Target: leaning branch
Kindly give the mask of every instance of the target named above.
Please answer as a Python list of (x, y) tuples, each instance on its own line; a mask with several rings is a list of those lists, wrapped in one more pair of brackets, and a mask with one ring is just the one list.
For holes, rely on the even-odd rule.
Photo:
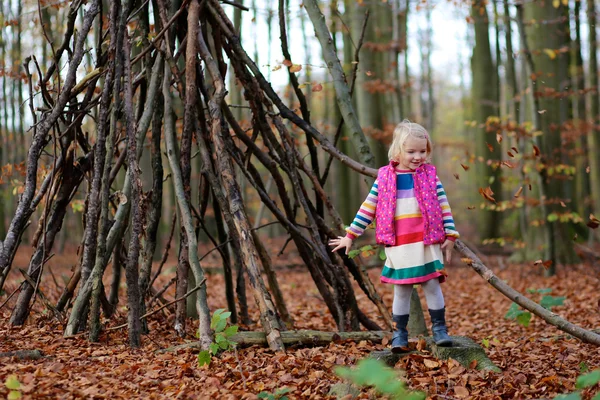
[(600, 335), (573, 324), (536, 303), (523, 295), (508, 285), (494, 274), (490, 269), (485, 266), (476, 254), (472, 251), (461, 241), (457, 240), (455, 245), (457, 250), (467, 259), (467, 264), (470, 266), (481, 276), (497, 290), (520, 306), (541, 318), (548, 323), (569, 334), (587, 343), (600, 345)]

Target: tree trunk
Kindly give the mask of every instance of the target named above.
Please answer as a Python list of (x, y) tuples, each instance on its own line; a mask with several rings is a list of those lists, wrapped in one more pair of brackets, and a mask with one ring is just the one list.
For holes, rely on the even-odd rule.
[[(562, 142), (560, 133), (562, 124), (567, 120), (562, 104), (567, 98), (566, 92), (569, 85), (567, 72), (568, 68), (568, 52), (562, 53), (557, 50), (569, 47), (568, 8), (562, 5), (556, 8), (550, 3), (527, 3), (523, 6), (525, 21), (532, 19), (545, 22), (535, 29), (531, 26), (526, 27), (529, 49), (535, 69), (534, 78), (539, 81), (533, 95), (539, 97), (540, 125), (536, 128), (543, 133), (539, 138), (540, 162), (544, 165), (541, 172), (546, 186), (544, 193), (546, 198), (548, 215), (545, 222), (550, 225), (553, 235), (549, 243), (544, 244), (548, 247), (548, 258), (553, 262), (545, 274), (554, 275), (557, 261), (569, 264), (577, 259), (573, 246), (573, 232), (570, 224), (560, 222), (551, 217), (560, 215), (563, 211), (559, 202), (570, 197), (572, 193), (565, 193), (565, 185), (563, 181), (566, 177), (552, 168), (563, 162)], [(554, 52), (554, 59), (542, 50), (547, 49)], [(543, 73), (538, 78), (538, 71)]]
[[(179, 166), (179, 160), (176, 159), (177, 152), (176, 148), (174, 126), (171, 96), (170, 90), (171, 74), (168, 64), (165, 64), (165, 69), (163, 83), (164, 109), (165, 115), (165, 135), (167, 146), (167, 153), (173, 176), (173, 180), (175, 187), (175, 191), (182, 222), (185, 227), (188, 242), (189, 254), (189, 262), (196, 282), (202, 285), (198, 292), (196, 303), (196, 307), (199, 315), (199, 334), (203, 349), (207, 349), (212, 341), (212, 333), (210, 329), (210, 317), (207, 299), (206, 285), (204, 282), (204, 272), (199, 261), (197, 251), (197, 241), (193, 224), (191, 212), (185, 196), (185, 189), (183, 185), (183, 180)], [(190, 13), (196, 12), (199, 5), (197, 0), (193, 0), (190, 5)], [(196, 37), (188, 37), (188, 40), (196, 40)]]
[(593, 200), (592, 208), (595, 215), (600, 214), (600, 117), (599, 84), (598, 79), (597, 40), (596, 25), (598, 20), (594, 0), (587, 0), (587, 10), (589, 46), (589, 82), (588, 87), (591, 89), (588, 96), (590, 114), (589, 119), (591, 124), (592, 130), (587, 136), (587, 153), (589, 157), (591, 197)]
[[(30, 261), (27, 273), (32, 280), (39, 284), (44, 264), (52, 248), (56, 235), (61, 229), (68, 206), (73, 196), (87, 171), (91, 166), (89, 160), (81, 159), (76, 161), (78, 166), (73, 163), (72, 154), (71, 157), (65, 161), (55, 199), (52, 204), (47, 223), (42, 221), (46, 225), (42, 239), (39, 243)], [(29, 314), (31, 299), (38, 288), (32, 286), (28, 281), (24, 281), (17, 302), (10, 319), (10, 323), (14, 326), (19, 326), (24, 324)]]
[(206, 64), (216, 90), (208, 104), (211, 119), (209, 120), (211, 135), (215, 148), (216, 164), (220, 172), (219, 177), (223, 188), (229, 200), (230, 207), (228, 211), (232, 214), (237, 232), (240, 238), (240, 245), (243, 255), (243, 261), (246, 267), (255, 299), (261, 315), (261, 321), (271, 349), (276, 351), (285, 350), (280, 337), (281, 330), (274, 306), (263, 282), (258, 265), (258, 257), (245, 210), (231, 161), (227, 156), (225, 144), (221, 136), (229, 131), (223, 132), (223, 125), (220, 108), (225, 94), (222, 77), (205, 43), (201, 33), (198, 33), (198, 40), (200, 55)]
[[(477, 0), (472, 3), (471, 16), (474, 20), (475, 42), (471, 62), (473, 78), (472, 88), (473, 118), (478, 124), (475, 151), (476, 157), (483, 157), (484, 162), (477, 162), (475, 170), (476, 175), (476, 185), (480, 188), (490, 187), (497, 202), (502, 200), (500, 173), (501, 147), (496, 138), (496, 131), (487, 130), (487, 118), (493, 116), (498, 116), (498, 111), (499, 100), (496, 69), (492, 57), (490, 45), (488, 15), (484, 1)], [(481, 239), (499, 237), (501, 213), (489, 209), (489, 204), (485, 204), (488, 209), (481, 213), (482, 217), (478, 224), (481, 230)], [(488, 149), (488, 145), (494, 147), (492, 152)], [(485, 161), (492, 160), (490, 165)]]

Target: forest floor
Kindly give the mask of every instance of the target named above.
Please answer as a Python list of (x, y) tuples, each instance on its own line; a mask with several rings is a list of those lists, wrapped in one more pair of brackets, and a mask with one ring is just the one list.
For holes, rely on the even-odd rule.
[[(0, 398), (7, 396), (6, 378), (14, 374), (21, 384), (22, 398), (125, 398), (163, 399), (170, 398), (252, 399), (262, 392), (272, 393), (287, 387), (289, 398), (335, 398), (327, 395), (332, 385), (343, 381), (335, 372), (336, 366), (352, 366), (375, 350), (383, 350), (387, 345), (364, 342), (336, 342), (323, 347), (288, 348), (285, 353), (274, 353), (265, 347), (253, 346), (223, 353), (207, 367), (197, 366), (197, 351), (186, 349), (175, 352), (157, 353), (162, 349), (194, 340), (197, 322), (188, 321), (186, 338), (179, 338), (172, 328), (173, 314), (167, 310), (149, 317), (150, 334), (143, 336), (141, 349), (129, 349), (126, 329), (104, 331), (100, 343), (89, 343), (85, 335), (63, 338), (63, 327), (38, 300), (26, 325), (22, 327), (10, 327), (8, 322), (14, 298), (0, 310), (0, 352), (39, 348), (46, 356), (37, 360), (18, 360), (14, 358), (0, 358)], [(411, 389), (424, 391), (429, 399), (552, 399), (558, 394), (574, 391), (577, 376), (600, 367), (600, 349), (572, 338), (534, 315), (528, 328), (505, 318), (511, 302), (487, 283), (469, 267), (462, 263), (456, 252), (454, 262), (447, 268), (449, 277), (443, 288), (447, 305), (447, 318), (451, 335), (468, 336), (478, 343), (487, 345), (486, 354), (503, 372), (479, 371), (463, 367), (453, 360), (438, 360), (426, 352), (405, 357), (394, 368)], [(565, 296), (564, 305), (554, 307), (553, 311), (575, 324), (587, 329), (600, 327), (600, 267), (589, 260), (577, 266), (558, 266), (556, 277), (545, 278), (538, 266), (511, 263), (504, 257), (492, 256), (483, 260), (498, 276), (520, 292), (552, 288), (551, 296)], [(280, 283), (294, 321), (294, 329), (335, 330), (335, 324), (307, 271), (289, 248), (283, 256), (276, 256), (279, 249), (270, 243)], [(74, 251), (51, 258), (41, 286), (51, 303), (55, 303), (76, 259)], [(220, 273), (208, 273), (209, 306), (213, 310), (226, 307), (223, 277)], [(16, 267), (25, 268), (28, 262), (27, 250), (20, 250), (0, 301), (1, 305), (21, 281)], [(391, 306), (392, 287), (378, 283), (379, 268), (369, 272), (386, 304)], [(360, 306), (373, 320), (382, 322), (375, 308), (363, 294), (356, 291)], [(106, 322), (106, 326), (115, 326), (127, 322), (124, 293), (115, 319)], [(169, 261), (155, 287), (159, 288), (174, 275), (174, 261)], [(258, 314), (249, 292), (251, 318), (258, 322)], [(378, 398), (373, 390), (363, 389), (359, 398)], [(583, 398), (590, 398), (598, 386), (583, 391)], [(259, 330), (261, 326), (257, 323), (240, 329)], [(530, 292), (530, 297), (539, 302), (542, 294)], [(172, 300), (173, 293), (168, 291), (164, 296)], [(411, 338), (411, 346), (415, 347), (417, 340)]]

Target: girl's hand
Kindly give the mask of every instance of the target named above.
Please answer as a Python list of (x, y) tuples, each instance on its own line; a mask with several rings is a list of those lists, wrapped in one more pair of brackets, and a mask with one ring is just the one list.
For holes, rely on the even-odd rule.
[(454, 241), (446, 239), (442, 245), (441, 244), (441, 249), (446, 251), (445, 252), (445, 258), (447, 263), (451, 262), (452, 251), (454, 247)]
[(337, 246), (332, 249), (332, 252), (335, 252), (340, 249), (345, 248), (345, 254), (347, 255), (351, 246), (352, 246), (352, 241), (350, 238), (346, 237), (338, 236), (338, 238), (336, 239), (331, 239), (328, 244), (331, 246)]

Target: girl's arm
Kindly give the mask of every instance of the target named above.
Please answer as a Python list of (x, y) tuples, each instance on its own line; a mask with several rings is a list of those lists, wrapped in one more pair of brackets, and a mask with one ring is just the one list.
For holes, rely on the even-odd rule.
[(346, 238), (353, 240), (360, 236), (371, 223), (374, 219), (378, 200), (378, 182), (376, 179), (368, 195), (362, 204), (353, 221), (346, 230)]
[(444, 188), (441, 182), (438, 177), (436, 177), (437, 185), (437, 192), (438, 200), (442, 209), (442, 212), (444, 227), (447, 239), (453, 241), (460, 237), (458, 232), (455, 227), (455, 225), (451, 211)]

